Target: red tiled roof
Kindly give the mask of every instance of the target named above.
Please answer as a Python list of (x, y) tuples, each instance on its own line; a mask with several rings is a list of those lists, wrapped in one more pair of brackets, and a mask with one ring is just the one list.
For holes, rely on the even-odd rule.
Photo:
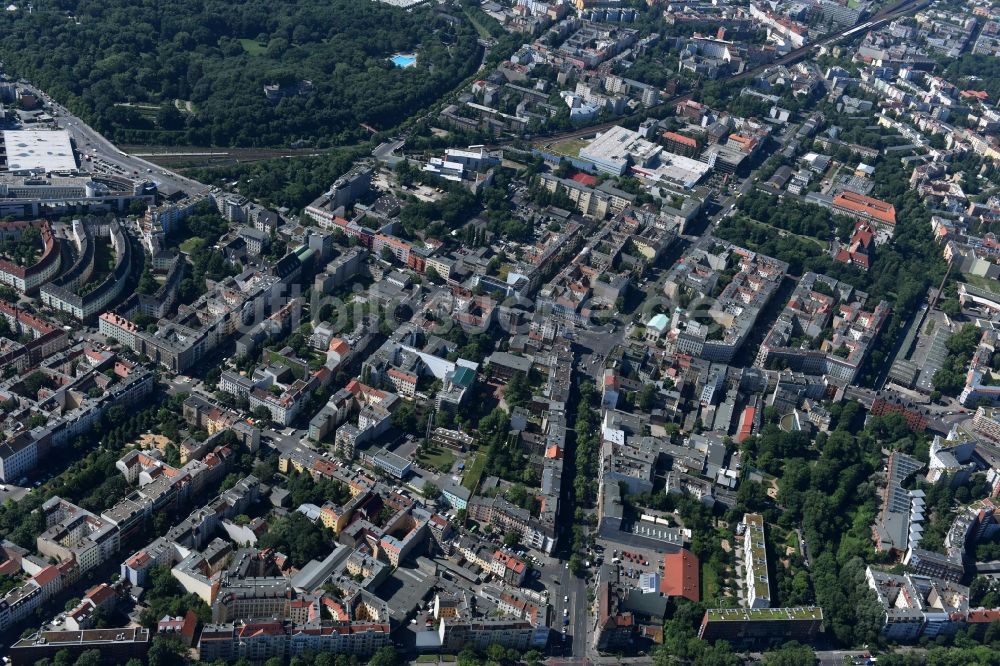
[(663, 138), (669, 141), (673, 141), (696, 149), (698, 145), (696, 139), (671, 131), (667, 131), (662, 134)]
[(105, 601), (109, 599), (115, 595), (114, 589), (106, 584), (102, 584), (93, 588), (86, 594), (85, 598), (89, 598), (96, 605), (100, 605)]
[(676, 552), (664, 554), (664, 570), (661, 579), (660, 592), (665, 595), (672, 596), (681, 596), (693, 602), (700, 602), (699, 561), (694, 554), (684, 548)]
[(981, 608), (979, 609), (971, 609), (968, 614), (967, 621), (969, 623), (988, 623), (1000, 620), (1000, 609), (987, 609)]
[(43, 587), (54, 580), (59, 576), (59, 570), (54, 566), (50, 565), (38, 572), (32, 579), (41, 587)]
[(389, 376), (411, 383), (416, 383), (417, 379), (416, 375), (410, 373), (406, 373), (398, 370), (394, 368), (390, 368), (388, 371)]
[(747, 406), (741, 417), (739, 428), (739, 430), (735, 438), (737, 443), (741, 443), (751, 435), (753, 426), (754, 417), (756, 411), (754, 407)]
[(989, 95), (986, 91), (968, 90), (963, 90), (960, 94), (960, 98), (967, 98), (972, 97), (982, 101), (989, 99)]

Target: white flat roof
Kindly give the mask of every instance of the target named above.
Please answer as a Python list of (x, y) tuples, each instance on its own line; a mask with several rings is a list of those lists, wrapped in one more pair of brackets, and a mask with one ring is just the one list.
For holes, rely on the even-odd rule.
[(696, 184), (711, 170), (711, 166), (704, 162), (665, 151), (660, 153), (660, 160), (658, 166), (650, 168), (633, 167), (634, 171), (652, 180), (664, 180), (681, 186), (685, 189), (689, 189)]
[(48, 172), (73, 170), (77, 168), (68, 132), (60, 130), (9, 130), (2, 133), (7, 156), (7, 170), (12, 171), (32, 171), (36, 170)]
[(599, 164), (612, 165), (621, 170), (627, 165), (630, 157), (637, 163), (643, 163), (649, 161), (661, 151), (661, 147), (641, 137), (638, 132), (620, 126), (616, 126), (609, 129), (595, 138), (586, 146), (579, 151), (579, 156), (583, 159)]

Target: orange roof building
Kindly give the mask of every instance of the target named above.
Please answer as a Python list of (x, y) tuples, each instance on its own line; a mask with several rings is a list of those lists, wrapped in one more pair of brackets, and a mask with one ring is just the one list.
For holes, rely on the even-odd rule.
[(832, 203), (834, 210), (857, 219), (870, 221), (879, 226), (886, 225), (894, 227), (896, 223), (896, 211), (892, 204), (847, 190), (835, 196)]
[(873, 257), (875, 232), (870, 223), (866, 221), (858, 221), (849, 245), (840, 248), (834, 257), (836, 261), (847, 264), (852, 264), (866, 271), (870, 269)]
[(754, 422), (756, 414), (756, 409), (751, 406), (747, 406), (743, 412), (740, 419), (738, 431), (735, 437), (736, 443), (741, 443), (751, 436), (754, 426)]
[(667, 149), (671, 152), (683, 155), (690, 156), (697, 154), (699, 147), (697, 140), (693, 138), (671, 131), (667, 131), (662, 134)]
[(700, 590), (699, 561), (696, 555), (685, 549), (675, 552), (664, 554), (664, 568), (660, 583), (660, 592), (667, 596), (679, 596), (694, 602), (700, 602)]

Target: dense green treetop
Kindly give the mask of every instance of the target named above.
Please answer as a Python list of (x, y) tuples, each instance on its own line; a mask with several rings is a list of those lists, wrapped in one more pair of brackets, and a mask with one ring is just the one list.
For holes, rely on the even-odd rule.
[[(0, 20), (0, 46), (6, 70), (28, 78), (117, 142), (211, 145), (287, 145), (300, 140), (321, 146), (366, 135), (361, 122), (383, 130), (430, 103), (477, 69), (480, 53), (474, 29), (459, 11), (451, 17), (430, 6), (406, 11), (375, 2), (357, 3), (346, 0), (280, 2), (253, 0), (236, 3), (219, 0), (175, 0), (168, 5), (150, 0), (39, 0), (31, 12), (6, 12)], [(268, 101), (263, 86), (276, 83), (295, 93), (303, 80), (312, 82), (312, 93)], [(417, 52), (417, 66), (406, 69), (395, 67), (389, 59), (396, 52)]]

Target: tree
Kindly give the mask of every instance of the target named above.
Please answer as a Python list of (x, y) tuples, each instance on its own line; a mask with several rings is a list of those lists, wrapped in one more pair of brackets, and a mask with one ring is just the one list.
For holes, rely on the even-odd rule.
[(813, 650), (807, 646), (801, 645), (793, 641), (782, 646), (779, 650), (765, 653), (763, 659), (763, 663), (767, 666), (808, 666), (816, 663), (817, 659)]
[(299, 567), (303, 566), (313, 559), (320, 559), (329, 553), (331, 547), (328, 540), (326, 531), (319, 527), (302, 514), (296, 511), (274, 521), (267, 533), (262, 536), (258, 543), (260, 548), (273, 548), (288, 555), (294, 565)]
[(158, 284), (147, 266), (141, 275), (136, 291), (141, 294), (151, 295), (157, 291)]
[[(201, 598), (194, 594), (187, 594), (172, 575), (168, 566), (153, 569), (149, 577), (146, 600), (148, 607), (140, 617), (141, 625), (152, 629), (163, 616), (183, 616), (189, 610), (194, 610), (200, 621), (207, 622), (211, 620), (211, 611)], [(161, 658), (166, 660), (172, 644), (168, 644), (158, 649), (162, 652)], [(152, 649), (149, 663), (152, 663)], [(164, 661), (160, 663), (176, 663), (169, 661)]]
[(30, 374), (22, 381), (23, 391), (26, 396), (34, 398), (40, 389), (45, 388), (54, 388), (55, 384), (49, 377), (40, 371), (36, 370)]
[(95, 649), (87, 650), (81, 653), (75, 662), (75, 666), (99, 666), (102, 662), (101, 654), (99, 650)]
[(157, 111), (156, 118), (156, 123), (159, 128), (169, 131), (174, 131), (182, 128), (184, 124), (184, 118), (173, 102), (163, 102)]
[(268, 426), (271, 422), (271, 412), (265, 405), (261, 405), (253, 409), (253, 415), (255, 419)]
[(390, 420), (393, 426), (401, 431), (419, 436), (424, 434), (421, 429), (415, 409), (411, 403), (406, 402), (399, 406), (391, 415)]
[(531, 393), (525, 377), (522, 373), (515, 373), (507, 383), (504, 392), (504, 401), (511, 407), (525, 406), (531, 400)]
[(570, 558), (568, 564), (568, 568), (571, 574), (578, 577), (582, 575), (584, 570), (584, 562), (579, 553), (573, 553)]
[(178, 639), (173, 637), (154, 636), (147, 658), (148, 666), (183, 666), (185, 663), (184, 655), (185, 649)]
[(657, 391), (655, 385), (648, 383), (642, 389), (638, 402), (639, 409), (644, 412), (649, 412), (652, 408), (654, 399)]
[(367, 661), (368, 666), (398, 666), (399, 660), (397, 653), (394, 648), (388, 646), (379, 649)]

